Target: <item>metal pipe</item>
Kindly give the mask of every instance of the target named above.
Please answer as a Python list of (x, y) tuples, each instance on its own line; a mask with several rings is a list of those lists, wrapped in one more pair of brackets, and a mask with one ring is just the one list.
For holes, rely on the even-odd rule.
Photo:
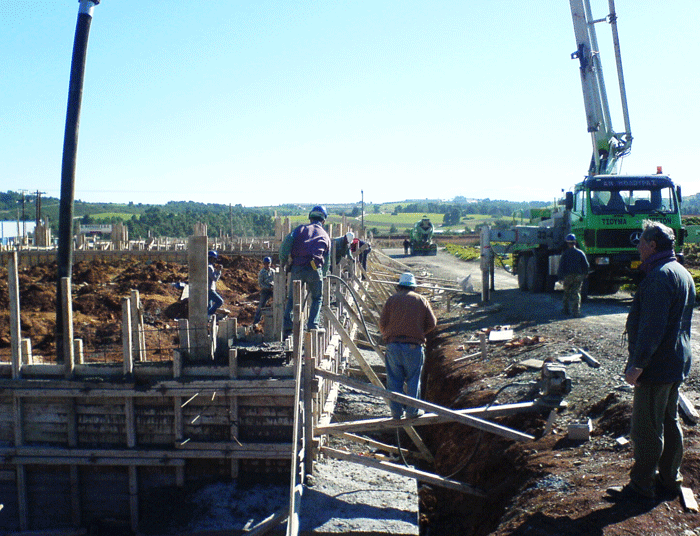
[(73, 255), (73, 214), (75, 173), (78, 139), (79, 122), (88, 39), (94, 6), (99, 4), (100, 0), (80, 0), (80, 3), (73, 48), (63, 152), (61, 176), (61, 189), (57, 261), (58, 267), (56, 307), (56, 349), (58, 362), (64, 362), (63, 344), (66, 328), (61, 304), (63, 299), (61, 283), (62, 277), (71, 280)]

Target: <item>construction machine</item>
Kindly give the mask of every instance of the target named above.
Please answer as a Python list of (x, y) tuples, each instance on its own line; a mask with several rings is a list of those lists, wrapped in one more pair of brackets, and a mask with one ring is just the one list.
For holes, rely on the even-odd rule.
[[(551, 209), (531, 212), (529, 225), (515, 225), (506, 231), (490, 230), (490, 241), (507, 243), (506, 250), (513, 253), (513, 272), (517, 275), (519, 288), (533, 292), (552, 291), (556, 282), (559, 258), (565, 246), (565, 237), (572, 232), (590, 262), (590, 270), (583, 292), (593, 294), (614, 293), (622, 282), (639, 276), (639, 255), (636, 248), (644, 219), (659, 221), (675, 230), (677, 254), (682, 261), (682, 248), (685, 231), (681, 223), (681, 191), (659, 166), (653, 175), (619, 175), (617, 171), (621, 159), (629, 154), (632, 140), (621, 59), (614, 0), (608, 0), (610, 12), (605, 18), (597, 19), (592, 18), (590, 0), (570, 0), (570, 4), (577, 47), (570, 57), (578, 59), (588, 131), (591, 136), (593, 151), (586, 176)], [(611, 27), (625, 130), (617, 133), (612, 127), (595, 25), (606, 21)]]
[(433, 225), (428, 217), (424, 215), (421, 220), (415, 223), (410, 235), (411, 249), (411, 255), (437, 255), (437, 245), (432, 240), (434, 232), (434, 228)]

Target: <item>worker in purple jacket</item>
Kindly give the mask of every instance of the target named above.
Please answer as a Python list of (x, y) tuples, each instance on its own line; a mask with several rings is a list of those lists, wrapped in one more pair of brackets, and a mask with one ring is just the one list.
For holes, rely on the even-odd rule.
[[(309, 214), (309, 223), (297, 227), (285, 237), (280, 247), (280, 265), (290, 270), (292, 282), (300, 280), (307, 284), (309, 290), (311, 302), (307, 324), (309, 330), (318, 328), (323, 292), (323, 279), (329, 270), (329, 259), (331, 243), (329, 236), (322, 226), (328, 215), (324, 206), (315, 206)], [(291, 335), (293, 326), (292, 312), (293, 304), (293, 285), (290, 285), (284, 316), (283, 330), (285, 338)]]

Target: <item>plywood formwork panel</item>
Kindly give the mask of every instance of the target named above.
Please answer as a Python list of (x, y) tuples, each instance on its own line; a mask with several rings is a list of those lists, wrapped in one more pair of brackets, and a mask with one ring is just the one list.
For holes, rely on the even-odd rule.
[(29, 528), (33, 530), (41, 530), (67, 528), (72, 525), (71, 508), (71, 481), (69, 467), (43, 466), (26, 466), (26, 480)]

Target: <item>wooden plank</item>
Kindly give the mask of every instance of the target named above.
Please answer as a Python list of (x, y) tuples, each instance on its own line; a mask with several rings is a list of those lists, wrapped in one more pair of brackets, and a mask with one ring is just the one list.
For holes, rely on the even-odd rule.
[[(349, 432), (359, 433), (367, 431), (384, 430), (401, 426), (401, 421), (397, 421), (391, 418), (375, 418), (364, 420), (358, 420), (339, 423), (332, 423), (317, 427), (316, 433), (320, 435), (329, 433), (334, 434)], [(509, 404), (458, 410), (454, 410), (460, 414), (489, 417), (497, 417), (521, 412), (538, 411), (542, 409), (533, 402), (525, 402), (523, 403)], [(414, 426), (452, 422), (453, 418), (440, 415), (427, 413), (420, 417), (410, 421)]]
[(591, 367), (596, 368), (600, 367), (600, 363), (592, 356), (587, 352), (584, 350), (580, 348), (578, 348), (578, 353), (580, 353), (583, 360), (587, 362)]
[(527, 434), (466, 414), (462, 414), (444, 407), (397, 393), (339, 375), (318, 369), (315, 370), (317, 375), (339, 382), (369, 393), (396, 401), (400, 403), (435, 413), (443, 416), (450, 417), (455, 421), (481, 430), (486, 431), (511, 439), (522, 441), (529, 441), (534, 440), (534, 436)]
[(73, 373), (75, 362), (73, 339), (74, 339), (73, 321), (71, 280), (70, 277), (63, 277), (60, 282), (62, 303), (61, 306), (63, 313), (63, 331), (62, 335), (63, 339), (63, 355), (64, 363), (62, 368), (66, 377), (70, 377)]
[(121, 298), (122, 318), (122, 338), (123, 360), (123, 372), (125, 376), (133, 373), (133, 353), (131, 307), (131, 303), (130, 298)]
[(365, 466), (397, 474), (435, 485), (441, 487), (480, 497), (486, 497), (486, 493), (482, 490), (467, 484), (415, 469), (401, 465), (394, 464), (386, 461), (379, 461), (366, 457), (356, 455), (327, 447), (320, 447), (321, 454), (334, 458), (353, 462)]
[(696, 423), (700, 420), (700, 416), (696, 410), (692, 402), (681, 392), (679, 394), (679, 406), (684, 415), (690, 420), (694, 423)]
[(697, 502), (694, 496), (693, 492), (690, 488), (681, 486), (681, 498), (684, 506), (688, 511), (695, 512), (699, 511)]
[(369, 438), (348, 433), (340, 433), (339, 436), (356, 443), (367, 445), (373, 448), (382, 450), (394, 454), (401, 454), (406, 457), (411, 456), (412, 452), (407, 449), (400, 449), (396, 446), (373, 440)]
[[(301, 496), (303, 491), (304, 472), (304, 464), (299, 463), (299, 457), (303, 449), (302, 441), (303, 425), (302, 418), (311, 418), (310, 414), (304, 416), (303, 409), (307, 404), (302, 402), (302, 394), (301, 390), (302, 382), (301, 335), (301, 282), (297, 280), (294, 284), (294, 303), (295, 307), (294, 342), (295, 381), (296, 385), (294, 403), (294, 417), (291, 458), (288, 519), (286, 536), (296, 536), (299, 532)], [(305, 391), (303, 396), (307, 397), (311, 394)]]
[(8, 280), (10, 304), (9, 303), (10, 323), (11, 352), (12, 372), (12, 378), (20, 378), (22, 365), (21, 352), (21, 333), (20, 304), (17, 255), (17, 251), (12, 251), (9, 256), (7, 265), (8, 273)]

